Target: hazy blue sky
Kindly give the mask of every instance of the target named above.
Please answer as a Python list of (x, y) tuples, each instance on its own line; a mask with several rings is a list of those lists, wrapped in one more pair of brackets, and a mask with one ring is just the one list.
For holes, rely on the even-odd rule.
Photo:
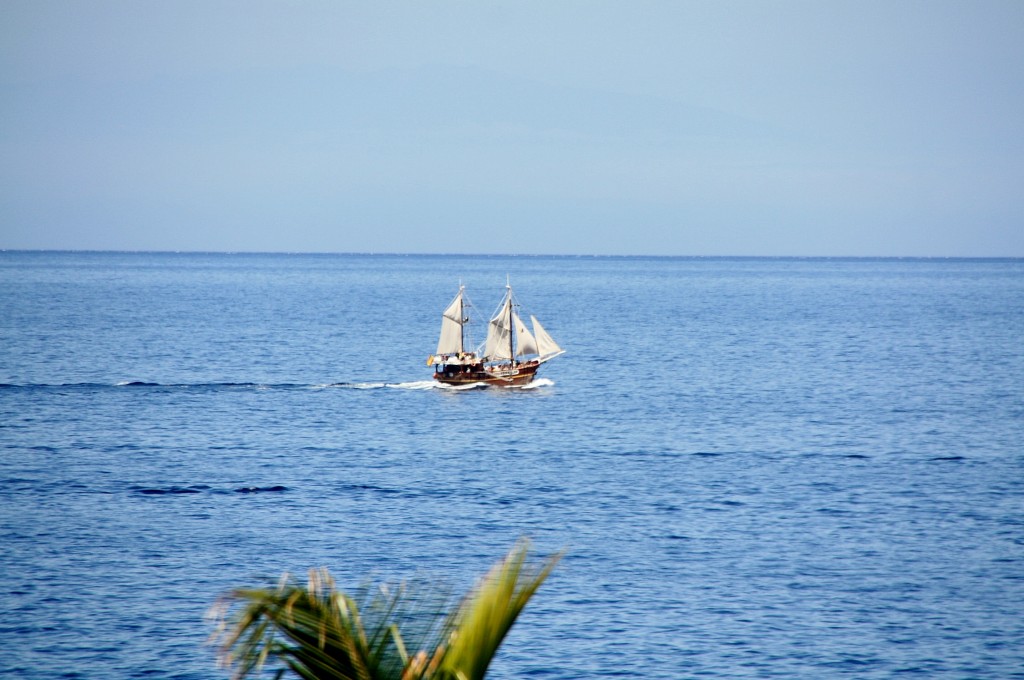
[(746, 255), (1024, 256), (1024, 2), (973, 0), (617, 2), (202, 2), (4, 0), (0, 5), (0, 248), (175, 250)]

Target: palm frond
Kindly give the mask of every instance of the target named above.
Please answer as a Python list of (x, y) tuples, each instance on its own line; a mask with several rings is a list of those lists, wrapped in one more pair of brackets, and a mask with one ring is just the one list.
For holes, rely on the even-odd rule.
[[(236, 680), (258, 675), (264, 667), (272, 667), (278, 679), (288, 672), (305, 680), (482, 680), (498, 648), (521, 611), (562, 556), (558, 554), (539, 565), (527, 566), (529, 543), (523, 539), (476, 586), (453, 613), (448, 614), (452, 600), (449, 589), (421, 582), (393, 586), (363, 587), (352, 597), (338, 590), (326, 569), (311, 570), (305, 586), (286, 576), (276, 587), (233, 590), (213, 610), (220, 624), (216, 636), (222, 662), (233, 669)], [(232, 605), (240, 605), (230, 620)]]
[[(409, 661), (407, 647), (434, 649), (449, 633), (443, 628), (450, 599), (446, 590), (403, 585), (393, 588), (364, 586), (354, 598), (339, 591), (326, 569), (310, 571), (309, 584), (301, 585), (288, 577), (277, 588), (238, 589), (228, 594), (216, 613), (223, 623), (217, 639), (222, 663), (235, 669), (233, 677), (238, 680), (258, 674), (263, 667), (269, 664), (288, 669), (298, 677), (313, 680), (355, 680), (400, 679)], [(232, 604), (242, 605), (228, 626), (227, 613)]]

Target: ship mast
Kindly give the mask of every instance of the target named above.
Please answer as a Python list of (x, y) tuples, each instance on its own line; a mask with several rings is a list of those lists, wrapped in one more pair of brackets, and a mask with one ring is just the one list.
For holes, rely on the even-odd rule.
[(460, 341), (460, 354), (465, 352), (465, 326), (468, 319), (465, 310), (465, 299), (464, 292), (465, 288), (460, 279), (460, 287), (459, 287), (461, 302), (459, 313), (460, 321), (459, 320), (461, 340)]
[(506, 293), (508, 297), (509, 311), (508, 323), (509, 327), (509, 343), (510, 365), (513, 366), (517, 363), (514, 351), (514, 336), (515, 332), (514, 313), (514, 308), (509, 276), (507, 273), (506, 289)]

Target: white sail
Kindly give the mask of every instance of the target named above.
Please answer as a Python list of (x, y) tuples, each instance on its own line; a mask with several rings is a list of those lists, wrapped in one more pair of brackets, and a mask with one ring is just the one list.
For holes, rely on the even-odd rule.
[(556, 355), (563, 353), (564, 351), (553, 339), (546, 331), (536, 318), (531, 315), (531, 319), (537, 343), (538, 352), (544, 360), (549, 359)]
[(490, 320), (484, 353), (484, 359), (491, 360), (512, 360), (511, 345), (511, 327), (512, 305), (511, 297), (507, 295), (504, 303), (497, 314)]
[(443, 312), (441, 331), (436, 355), (456, 355), (463, 352), (463, 323), (465, 322), (463, 300), (463, 291), (462, 288), (448, 307)]
[(516, 356), (534, 355), (539, 353), (536, 341), (518, 315), (513, 313), (513, 320), (516, 332)]

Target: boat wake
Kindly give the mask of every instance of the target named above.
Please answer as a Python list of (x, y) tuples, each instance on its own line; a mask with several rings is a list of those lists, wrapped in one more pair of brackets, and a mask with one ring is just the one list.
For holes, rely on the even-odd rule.
[(551, 379), (542, 378), (522, 386), (489, 385), (482, 382), (459, 385), (444, 384), (434, 380), (423, 380), (403, 382), (345, 382), (314, 384), (288, 383), (229, 382), (193, 383), (165, 383), (142, 381), (122, 381), (114, 383), (17, 384), (0, 383), (0, 389), (18, 391), (84, 392), (106, 390), (143, 390), (160, 392), (175, 391), (210, 392), (233, 391), (291, 391), (340, 389), (363, 390), (375, 390), (386, 389), (420, 391), (424, 390), (465, 391), (488, 388), (506, 390), (530, 390), (555, 385)]
[(481, 382), (454, 385), (442, 383), (434, 380), (427, 380), (396, 383), (371, 382), (359, 383), (339, 383), (315, 386), (318, 389), (328, 389), (332, 388), (372, 390), (377, 389), (422, 390), (437, 390), (457, 392), (482, 389), (521, 390), (529, 390), (555, 385), (554, 381), (543, 377), (527, 385), (515, 386), (494, 385)]
[(425, 381), (418, 381), (397, 383), (377, 382), (355, 382), (351, 383), (345, 382), (339, 383), (325, 384), (312, 386), (313, 389), (346, 389), (365, 390), (388, 389), (421, 390), (431, 389), (435, 386), (433, 381), (423, 380)]

